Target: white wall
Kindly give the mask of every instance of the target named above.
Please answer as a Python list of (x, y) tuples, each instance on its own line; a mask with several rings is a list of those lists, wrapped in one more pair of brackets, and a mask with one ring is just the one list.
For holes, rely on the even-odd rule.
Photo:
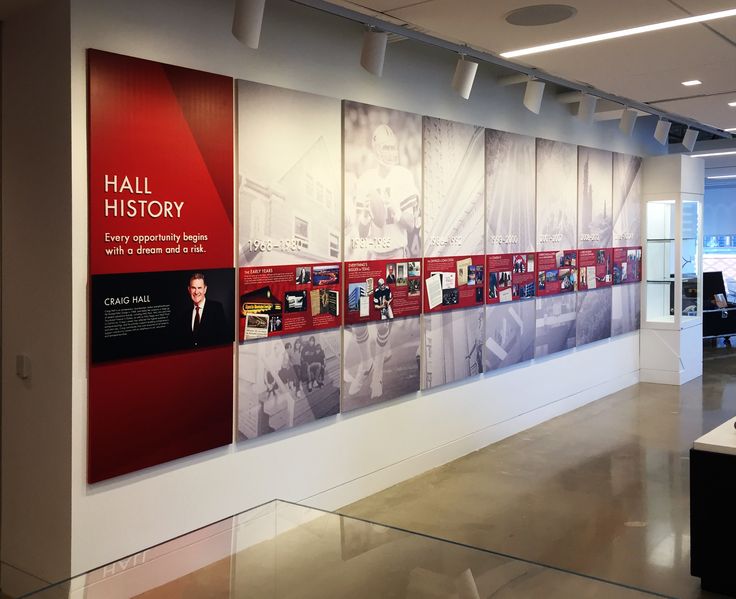
[[(521, 106), (522, 87), (498, 88), (483, 66), (469, 102), (456, 97), (449, 87), (456, 56), (407, 42), (390, 45), (383, 78), (377, 79), (358, 68), (362, 27), (279, 0), (268, 1), (260, 51), (248, 51), (229, 35), (232, 0), (71, 0), (71, 110), (72, 187), (44, 191), (59, 202), (61, 210), (57, 261), (71, 268), (71, 291), (66, 286), (64, 297), (71, 297), (71, 321), (46, 337), (46, 344), (64, 351), (58, 395), (72, 394), (71, 451), (72, 571), (85, 570), (274, 497), (310, 501), (323, 507), (334, 508), (639, 380), (638, 334), (629, 335), (495, 375), (342, 417), (331, 418), (297, 430), (278, 433), (242, 446), (232, 445), (90, 487), (86, 483), (87, 346), (86, 311), (87, 253), (86, 95), (85, 49), (91, 47), (243, 78), (549, 138), (640, 155), (655, 147), (643, 134), (632, 140), (619, 134), (615, 122), (588, 127), (570, 116), (568, 107), (547, 98), (539, 118)], [(8, 331), (10, 354), (34, 325), (26, 321)], [(31, 262), (24, 291), (31, 297), (31, 281), (42, 281), (47, 265)], [(68, 404), (55, 405), (52, 422), (68, 433)], [(22, 233), (30, 238), (39, 227), (24, 221)], [(24, 425), (32, 428), (41, 414), (24, 415)], [(61, 136), (62, 152), (68, 151), (67, 139)], [(47, 281), (35, 288), (43, 295)], [(67, 336), (71, 325), (71, 354)], [(53, 115), (61, 123), (65, 114)], [(67, 228), (71, 208), (71, 234)]]
[[(62, 2), (47, 2), (48, 6), (33, 7), (3, 23), (2, 68), (3, 77), (2, 112), (3, 119), (2, 176), (2, 448), (2, 581), (5, 592), (14, 592), (24, 584), (23, 570), (50, 581), (66, 575), (70, 558), (71, 396), (71, 345), (72, 307), (69, 301), (71, 294), (71, 220), (69, 52), (69, 8)], [(15, 375), (15, 357), (21, 353), (31, 356), (32, 377), (23, 381)]]

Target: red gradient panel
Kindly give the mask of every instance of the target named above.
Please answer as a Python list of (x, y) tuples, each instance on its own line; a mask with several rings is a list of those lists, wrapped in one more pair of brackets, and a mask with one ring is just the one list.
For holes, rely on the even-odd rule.
[[(233, 79), (90, 49), (88, 56), (89, 247), (91, 275), (233, 268)], [(88, 482), (92, 483), (232, 443), (233, 344), (90, 365), (89, 380)], [(148, 236), (144, 241), (136, 241), (135, 236)]]
[(232, 345), (196, 351), (196, 359), (191, 352), (130, 360), (93, 366), (90, 375), (89, 432), (89, 458), (88, 481), (92, 483), (145, 468), (228, 444), (232, 441), (233, 354)]
[[(230, 78), (97, 51), (89, 51), (89, 195), (90, 217), (90, 272), (94, 274), (229, 267), (233, 261), (233, 82)], [(156, 233), (207, 236), (204, 253), (190, 254), (139, 255), (132, 236)], [(117, 217), (105, 207), (115, 200), (132, 201), (138, 209), (137, 201), (183, 202), (180, 218), (155, 217)], [(133, 255), (108, 255), (105, 250), (115, 245), (105, 241), (105, 234), (131, 237), (128, 249), (133, 249)], [(105, 186), (106, 178), (118, 177), (119, 185), (126, 176), (135, 186), (135, 180), (150, 193), (138, 194)], [(175, 89), (170, 78), (172, 72), (177, 73)]]

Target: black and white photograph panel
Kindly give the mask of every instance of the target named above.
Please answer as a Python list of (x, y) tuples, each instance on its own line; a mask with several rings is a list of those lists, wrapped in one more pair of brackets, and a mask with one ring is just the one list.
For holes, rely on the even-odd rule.
[(537, 243), (537, 251), (563, 250), (575, 248), (577, 244), (577, 192), (578, 188), (577, 173), (578, 157), (577, 146), (543, 139), (537, 139), (536, 167)]
[(612, 246), (612, 152), (579, 146), (578, 173), (578, 248), (592, 249)]
[(346, 261), (398, 258), (416, 258), (421, 256), (422, 124), (422, 117), (415, 114), (349, 101), (343, 101), (344, 209), (345, 255)]
[(486, 129), (486, 214), (487, 229), (486, 236), (486, 254), (497, 254), (535, 251), (536, 193), (535, 187), (536, 163), (536, 151), (535, 138), (491, 129)]
[(237, 84), (238, 94), (238, 145), (239, 266), (277, 265), (340, 260), (341, 234), (341, 105), (339, 100), (252, 82), (239, 80)]
[(641, 208), (642, 178), (641, 171), (642, 161), (641, 157), (617, 153), (613, 153), (613, 247), (624, 247), (641, 245), (641, 219), (640, 212)]
[(238, 440), (252, 439), (280, 430), (294, 427), (339, 413), (340, 402), (340, 357), (341, 337), (339, 329), (259, 340), (239, 346), (238, 415)]
[(612, 289), (612, 326), (611, 335), (615, 336), (636, 331), (640, 329), (641, 307), (641, 302), (640, 298), (641, 286), (638, 282), (632, 284), (614, 285)]
[(420, 374), (420, 316), (374, 322), (344, 327), (344, 340), (343, 391), (341, 411), (345, 412), (372, 405), (414, 393), (419, 390)]
[(423, 227), (424, 235), (424, 257), (431, 257), (484, 254), (484, 128), (441, 119), (424, 117), (423, 175), (424, 215)]
[(485, 371), (491, 371), (496, 370), (534, 359), (536, 324), (536, 304), (534, 300), (527, 301), (511, 302), (486, 306), (486, 335), (484, 355)]
[(609, 338), (611, 334), (612, 300), (612, 287), (604, 287), (577, 294), (576, 345), (580, 346)]
[(483, 373), (484, 307), (424, 314), (424, 328), (422, 374), (422, 389), (428, 389), (474, 376)]
[(576, 344), (576, 294), (570, 293), (568, 294), (536, 298), (536, 313), (535, 358), (541, 357), (574, 348)]

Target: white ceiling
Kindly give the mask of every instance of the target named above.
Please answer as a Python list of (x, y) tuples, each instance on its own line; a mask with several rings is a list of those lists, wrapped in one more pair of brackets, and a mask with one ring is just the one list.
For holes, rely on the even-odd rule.
[[(523, 57), (519, 61), (571, 80), (587, 83), (601, 90), (648, 103), (720, 128), (736, 127), (736, 109), (728, 106), (727, 101), (736, 101), (736, 16), (725, 19)], [(506, 22), (504, 16), (513, 9), (544, 2), (541, 0), (358, 0), (340, 0), (334, 3), (398, 20), (441, 38), (497, 54), (511, 50), (704, 13), (736, 8), (735, 0), (549, 0), (575, 7), (578, 11), (571, 19), (555, 24), (532, 27), (515, 26)], [(700, 79), (704, 85), (687, 88), (680, 83), (689, 79)]]
[[(651, 104), (655, 107), (723, 129), (736, 127), (736, 109), (726, 104), (736, 100), (736, 16), (715, 21), (528, 56), (516, 60), (569, 80), (587, 83), (603, 91)], [(521, 48), (698, 14), (736, 8), (736, 0), (334, 0), (330, 2), (398, 24), (410, 26), (440, 38), (495, 54)], [(511, 25), (503, 18), (510, 10), (545, 2), (571, 5), (578, 11), (572, 18), (556, 24), (528, 27)], [(0, 0), (0, 19), (8, 18), (13, 12), (37, 0)], [(684, 88), (681, 81), (700, 78), (704, 85)], [(724, 165), (707, 158), (706, 166), (723, 172)], [(736, 156), (726, 159), (736, 173)]]
[[(719, 20), (527, 56), (513, 60), (570, 80), (589, 84), (603, 91), (651, 104), (655, 107), (723, 129), (736, 127), (736, 109), (726, 104), (736, 100), (736, 16)], [(545, 0), (550, 3), (566, 4), (578, 10), (572, 18), (556, 24), (528, 27), (511, 25), (503, 18), (510, 10), (546, 2), (539, 0), (331, 0), (336, 4), (398, 24), (407, 25), (443, 39), (495, 54), (527, 47), (695, 15), (736, 8), (736, 0)], [(699, 78), (704, 84), (692, 87), (681, 86), (681, 81)]]

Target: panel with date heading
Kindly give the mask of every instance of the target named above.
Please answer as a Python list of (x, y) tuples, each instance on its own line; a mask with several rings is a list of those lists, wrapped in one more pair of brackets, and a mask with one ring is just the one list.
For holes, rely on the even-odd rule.
[(469, 256), (437, 257), (424, 259), (424, 282), (425, 290), (424, 313), (443, 311), (484, 305), (484, 292), (485, 268), (483, 255)]
[(491, 304), (501, 303), (523, 299), (533, 298), (536, 294), (536, 286), (535, 255), (532, 251), (527, 253), (500, 254), (487, 256), (487, 277), (488, 281), (486, 299), (486, 303)]
[(346, 263), (345, 267), (346, 279), (344, 310), (346, 325), (379, 320), (390, 320), (397, 317), (416, 316), (420, 314), (422, 290), (421, 281), (421, 260), (372, 260)]
[(320, 263), (239, 268), (239, 330), (241, 342), (261, 338), (340, 327), (340, 303), (341, 263)]

